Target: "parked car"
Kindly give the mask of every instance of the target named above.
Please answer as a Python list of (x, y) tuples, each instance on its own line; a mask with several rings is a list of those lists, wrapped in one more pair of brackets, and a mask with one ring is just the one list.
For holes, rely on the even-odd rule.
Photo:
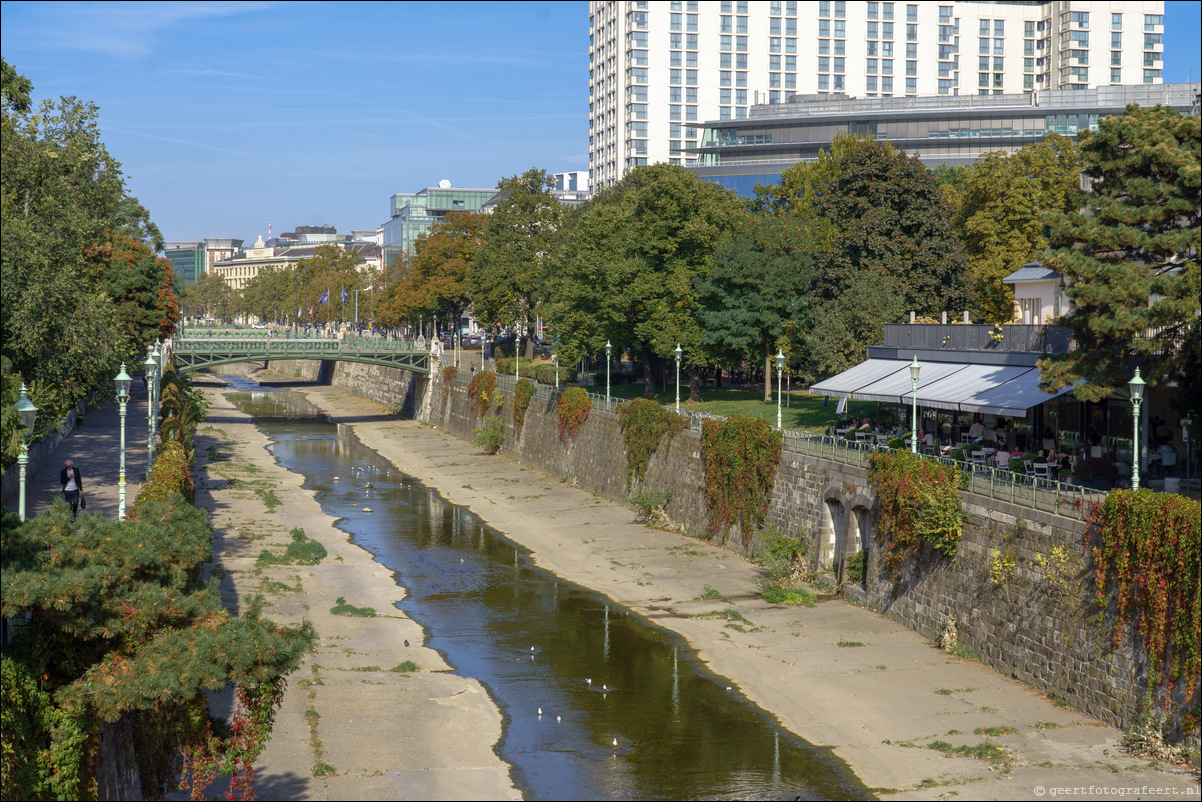
[(252, 329), (262, 329), (264, 330), (268, 328), (268, 325), (265, 323), (256, 323), (251, 326)]

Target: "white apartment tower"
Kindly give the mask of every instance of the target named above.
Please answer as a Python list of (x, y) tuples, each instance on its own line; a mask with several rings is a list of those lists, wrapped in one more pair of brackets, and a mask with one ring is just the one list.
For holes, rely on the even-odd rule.
[(703, 121), (746, 119), (751, 105), (783, 103), (791, 95), (836, 93), (855, 98), (1014, 93), (1047, 89), (1084, 89), (1118, 84), (1161, 83), (1164, 1), (1037, 0), (1026, 2), (858, 2), (838, 0), (591, 0), (589, 4), (589, 172), (594, 190), (614, 184), (632, 167), (654, 162), (693, 163), (681, 149), (695, 146)]

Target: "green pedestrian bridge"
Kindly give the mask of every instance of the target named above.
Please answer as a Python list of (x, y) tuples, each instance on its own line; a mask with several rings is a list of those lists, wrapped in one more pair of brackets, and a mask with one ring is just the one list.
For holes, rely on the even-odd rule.
[(230, 335), (177, 337), (171, 344), (176, 370), (181, 374), (225, 364), (290, 360), (323, 360), (356, 362), (398, 368), (429, 375), (431, 356), (428, 348), (420, 346), (417, 341), (354, 336), (346, 338), (297, 338), (265, 336), (256, 332), (250, 336)]

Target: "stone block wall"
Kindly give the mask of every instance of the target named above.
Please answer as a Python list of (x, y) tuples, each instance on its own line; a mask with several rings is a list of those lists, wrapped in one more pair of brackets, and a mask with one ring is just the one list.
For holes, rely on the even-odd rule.
[(286, 376), (293, 376), (300, 380), (324, 383), (345, 388), (367, 399), (386, 407), (405, 417), (419, 417), (420, 405), (426, 393), (426, 387), (429, 381), (427, 376), (402, 369), (378, 365), (328, 360), (285, 360), (268, 362), (268, 368)]

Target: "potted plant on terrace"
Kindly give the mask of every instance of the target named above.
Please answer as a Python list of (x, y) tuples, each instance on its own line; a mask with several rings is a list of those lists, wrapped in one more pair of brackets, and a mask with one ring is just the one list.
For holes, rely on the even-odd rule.
[(1112, 489), (1118, 477), (1117, 468), (1115, 464), (1104, 458), (1087, 457), (1078, 461), (1073, 472), (1082, 485), (1099, 490), (1107, 490)]

